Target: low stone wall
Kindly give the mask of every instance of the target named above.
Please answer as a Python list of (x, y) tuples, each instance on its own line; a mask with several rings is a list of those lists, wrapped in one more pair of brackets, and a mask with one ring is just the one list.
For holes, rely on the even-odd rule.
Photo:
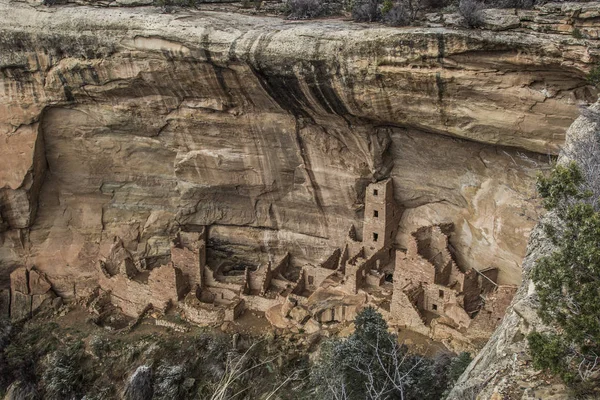
[(219, 324), (224, 321), (225, 316), (225, 312), (224, 308), (208, 304), (202, 303), (194, 297), (189, 294), (185, 301), (180, 303), (180, 307), (183, 311), (186, 319), (191, 322), (203, 326)]
[(235, 320), (244, 313), (245, 309), (245, 300), (241, 299), (230, 305), (225, 309), (224, 318), (225, 321), (233, 321)]
[(241, 297), (245, 302), (246, 308), (257, 311), (264, 312), (273, 307), (281, 303), (281, 302), (278, 298), (274, 299), (271, 299), (259, 296), (251, 295), (242, 295)]

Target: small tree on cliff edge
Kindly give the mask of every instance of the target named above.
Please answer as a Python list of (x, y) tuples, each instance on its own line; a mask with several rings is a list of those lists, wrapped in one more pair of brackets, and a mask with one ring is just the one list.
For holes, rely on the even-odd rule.
[(579, 389), (590, 387), (590, 380), (600, 369), (600, 213), (597, 209), (598, 203), (593, 194), (598, 189), (590, 186), (586, 174), (587, 170), (581, 170), (577, 163), (573, 162), (566, 165), (557, 165), (547, 177), (539, 177), (538, 189), (546, 209), (554, 211), (559, 222), (544, 227), (547, 235), (557, 249), (553, 253), (538, 260), (532, 272), (532, 279), (536, 287), (540, 303), (539, 314), (545, 322), (559, 328), (555, 333), (532, 333), (528, 339), (535, 366), (558, 375), (567, 383)]

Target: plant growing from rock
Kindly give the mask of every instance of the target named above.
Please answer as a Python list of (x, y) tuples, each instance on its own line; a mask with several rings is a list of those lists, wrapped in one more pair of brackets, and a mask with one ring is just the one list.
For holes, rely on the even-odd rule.
[(598, 65), (592, 69), (588, 75), (587, 80), (592, 84), (596, 86), (600, 87), (600, 65)]
[(528, 339), (535, 366), (560, 376), (566, 383), (579, 388), (588, 385), (593, 376), (600, 371), (600, 206), (599, 202), (600, 180), (598, 176), (600, 165), (600, 133), (596, 124), (597, 132), (593, 135), (575, 139), (566, 150), (571, 162), (564, 165), (558, 164), (547, 177), (541, 176), (538, 181), (538, 190), (543, 200), (544, 207), (556, 214), (556, 222), (545, 225), (545, 231), (555, 248), (553, 253), (538, 260), (531, 275), (536, 287), (540, 305), (538, 313), (545, 322), (557, 328), (556, 332), (548, 333), (533, 332)]

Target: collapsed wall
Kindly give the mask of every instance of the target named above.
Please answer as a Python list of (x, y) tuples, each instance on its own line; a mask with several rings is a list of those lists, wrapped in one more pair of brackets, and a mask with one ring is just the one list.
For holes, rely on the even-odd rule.
[[(150, 311), (154, 319), (166, 323), (162, 317), (176, 314), (179, 318), (198, 325), (245, 328), (235, 323), (248, 312), (263, 316), (273, 327), (292, 331), (314, 333), (324, 329), (338, 330), (352, 321), (364, 307), (373, 307), (384, 316), (392, 328), (417, 332), (439, 342), (456, 351), (475, 349), (477, 339), (486, 339), (502, 316), (514, 292), (514, 286), (498, 285), (498, 268), (488, 268), (481, 271), (460, 269), (450, 252), (448, 236), (454, 231), (451, 225), (421, 227), (413, 233), (408, 249), (399, 248), (394, 241), (402, 213), (393, 197), (393, 180), (388, 178), (368, 185), (365, 189), (363, 233), (360, 241), (352, 224), (349, 228), (345, 246), (332, 250), (328, 257), (308, 263), (298, 260), (289, 253), (279, 256), (267, 249), (261, 254), (254, 254), (250, 260), (233, 251), (225, 260), (217, 253), (209, 253), (207, 244), (211, 242), (212, 227), (195, 227), (195, 231), (181, 230), (171, 238), (170, 256), (159, 263), (150, 263), (143, 253), (127, 250), (124, 238), (115, 237), (107, 255), (96, 261), (96, 288), (91, 298), (87, 298), (84, 303), (101, 318), (115, 310), (138, 321)], [(17, 320), (32, 314), (41, 301), (22, 292), (18, 277), (25, 276), (24, 281), (43, 276), (21, 267), (11, 274), (11, 318)], [(251, 263), (254, 259), (267, 260), (258, 266)], [(30, 301), (26, 312), (21, 312), (25, 300)], [(43, 281), (48, 292), (51, 285), (44, 276)]]

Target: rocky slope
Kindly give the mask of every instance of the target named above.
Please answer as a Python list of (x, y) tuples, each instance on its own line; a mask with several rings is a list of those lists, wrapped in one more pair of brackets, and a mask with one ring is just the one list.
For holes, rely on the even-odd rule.
[(0, 287), (6, 287), (9, 272), (20, 265), (33, 265), (48, 276), (58, 294), (69, 297), (86, 294), (95, 284), (94, 264), (109, 251), (115, 237), (120, 237), (128, 248), (149, 261), (169, 253), (169, 240), (178, 229), (210, 224), (211, 247), (252, 254), (258, 249), (291, 252), (295, 263), (314, 262), (341, 244), (351, 224), (361, 227), (363, 187), (373, 179), (393, 177), (396, 200), (406, 208), (396, 240), (401, 248), (414, 227), (438, 223), (454, 223), (451, 244), (462, 267), (499, 266), (501, 283), (519, 283), (526, 240), (538, 216), (532, 197), (535, 172), (545, 166), (564, 140), (564, 132), (578, 113), (577, 103), (593, 101), (598, 93), (585, 80), (586, 73), (600, 58), (598, 42), (522, 29), (502, 32), (460, 30), (440, 27), (396, 29), (331, 20), (295, 23), (275, 18), (192, 11), (166, 15), (153, 8), (46, 7), (0, 0), (0, 248)]
[[(542, 379), (541, 372), (533, 368), (528, 350), (527, 335), (533, 331), (542, 332), (553, 329), (544, 324), (537, 314), (538, 304), (534, 285), (528, 277), (537, 259), (552, 253), (552, 244), (543, 231), (543, 224), (552, 222), (553, 215), (549, 214), (544, 217), (534, 229), (529, 240), (527, 255), (523, 263), (523, 282), (503, 320), (492, 337), (463, 374), (450, 396), (450, 400), (460, 400), (468, 398), (473, 393), (480, 393), (478, 399), (571, 399), (572, 395), (565, 386), (553, 379)], [(599, 128), (598, 123), (587, 116), (581, 116), (572, 124), (567, 133), (567, 145), (578, 137), (596, 134)], [(560, 162), (568, 162), (567, 156), (561, 156)], [(600, 110), (600, 102), (592, 107), (596, 110)]]

